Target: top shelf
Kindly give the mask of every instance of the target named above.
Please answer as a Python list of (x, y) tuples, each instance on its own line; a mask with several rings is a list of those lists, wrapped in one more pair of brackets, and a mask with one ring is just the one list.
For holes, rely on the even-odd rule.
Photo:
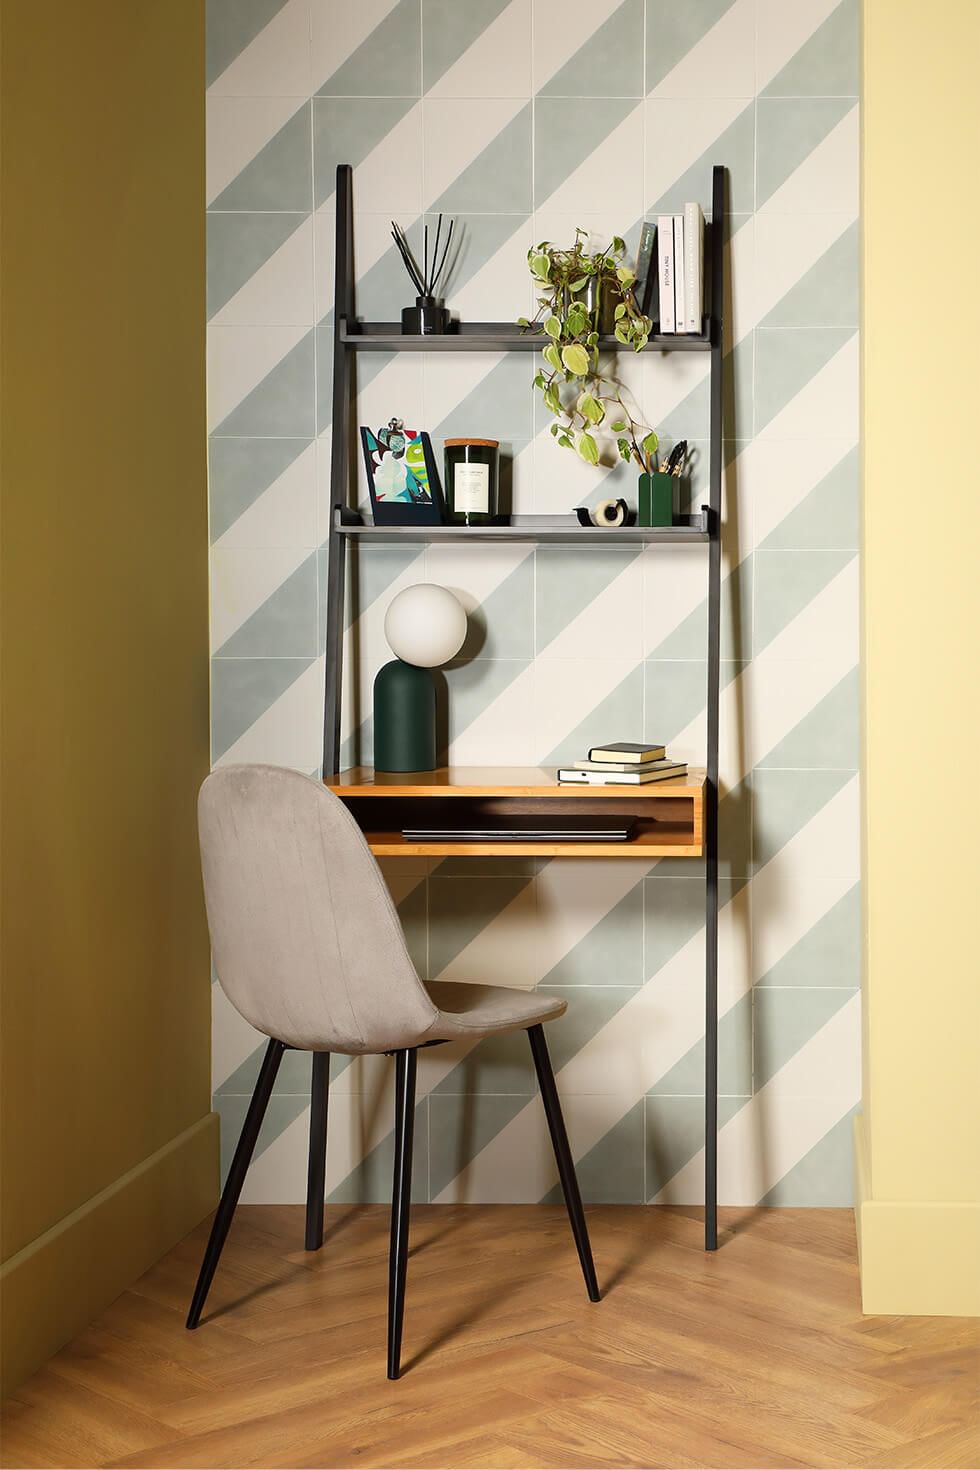
[[(342, 320), (340, 324), (340, 340), (346, 347), (363, 351), (415, 351), (440, 352), (539, 351), (551, 340), (543, 331), (523, 332), (512, 323), (453, 322), (447, 334), (423, 336), (402, 334), (399, 324)], [(712, 345), (708, 321), (702, 334), (652, 334), (644, 351), (677, 352), (709, 352)], [(599, 352), (634, 351), (632, 347), (604, 335), (599, 342)]]

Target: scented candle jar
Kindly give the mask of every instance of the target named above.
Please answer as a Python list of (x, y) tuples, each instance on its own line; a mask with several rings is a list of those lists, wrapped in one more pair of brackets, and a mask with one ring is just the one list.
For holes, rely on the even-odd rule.
[(453, 438), (445, 440), (445, 490), (447, 519), (451, 524), (482, 525), (493, 523), (498, 513), (498, 441), (473, 438)]

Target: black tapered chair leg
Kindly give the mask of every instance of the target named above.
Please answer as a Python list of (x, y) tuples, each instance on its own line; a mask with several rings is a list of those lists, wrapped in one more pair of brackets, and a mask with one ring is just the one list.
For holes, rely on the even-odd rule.
[(409, 1224), (411, 1197), (417, 1057), (415, 1048), (396, 1051), (395, 1120), (395, 1137), (389, 1263), (388, 1342), (388, 1379), (399, 1378), (407, 1269)]
[(311, 1107), (305, 1234), (305, 1250), (312, 1251), (319, 1250), (323, 1242), (323, 1229), (330, 1059), (329, 1052), (314, 1052), (312, 1062)]
[(186, 1323), (188, 1330), (197, 1327), (237, 1205), (285, 1048), (284, 1043), (270, 1038), (266, 1051), (211, 1230)]
[(542, 1025), (528, 1027), (528, 1035), (566, 1206), (589, 1297), (592, 1302), (600, 1301), (600, 1297), (586, 1221), (573, 1160), (568, 1140), (553, 1071)]

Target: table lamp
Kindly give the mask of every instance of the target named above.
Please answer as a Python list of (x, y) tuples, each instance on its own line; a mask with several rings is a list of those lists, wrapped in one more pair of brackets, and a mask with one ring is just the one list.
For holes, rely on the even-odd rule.
[(434, 584), (423, 583), (410, 586), (395, 596), (387, 610), (384, 623), (385, 637), (397, 658), (381, 667), (374, 681), (374, 769), (383, 772), (428, 771), (436, 767), (437, 758), (435, 685), (429, 670), (450, 661), (463, 645), (467, 629), (467, 615), (461, 603), (447, 588)]

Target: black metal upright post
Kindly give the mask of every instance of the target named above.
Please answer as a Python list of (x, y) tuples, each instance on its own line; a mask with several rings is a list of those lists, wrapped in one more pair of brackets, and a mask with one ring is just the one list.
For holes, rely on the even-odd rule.
[(718, 821), (721, 562), (723, 446), (723, 402), (722, 383), (724, 294), (725, 168), (715, 166), (712, 178), (711, 265), (711, 324), (710, 439), (707, 690), (707, 773), (705, 797), (705, 1011), (706, 1033), (705, 1062), (705, 1250), (717, 1250), (718, 1025)]
[(353, 216), (352, 167), (341, 163), (336, 173), (336, 234), (332, 422), (327, 573), (323, 775), (326, 780), (338, 769), (340, 752), (341, 691), (344, 630), (345, 547), (337, 526), (338, 507), (346, 506), (348, 498), (349, 448), (351, 406), (350, 357), (342, 336), (354, 312)]

